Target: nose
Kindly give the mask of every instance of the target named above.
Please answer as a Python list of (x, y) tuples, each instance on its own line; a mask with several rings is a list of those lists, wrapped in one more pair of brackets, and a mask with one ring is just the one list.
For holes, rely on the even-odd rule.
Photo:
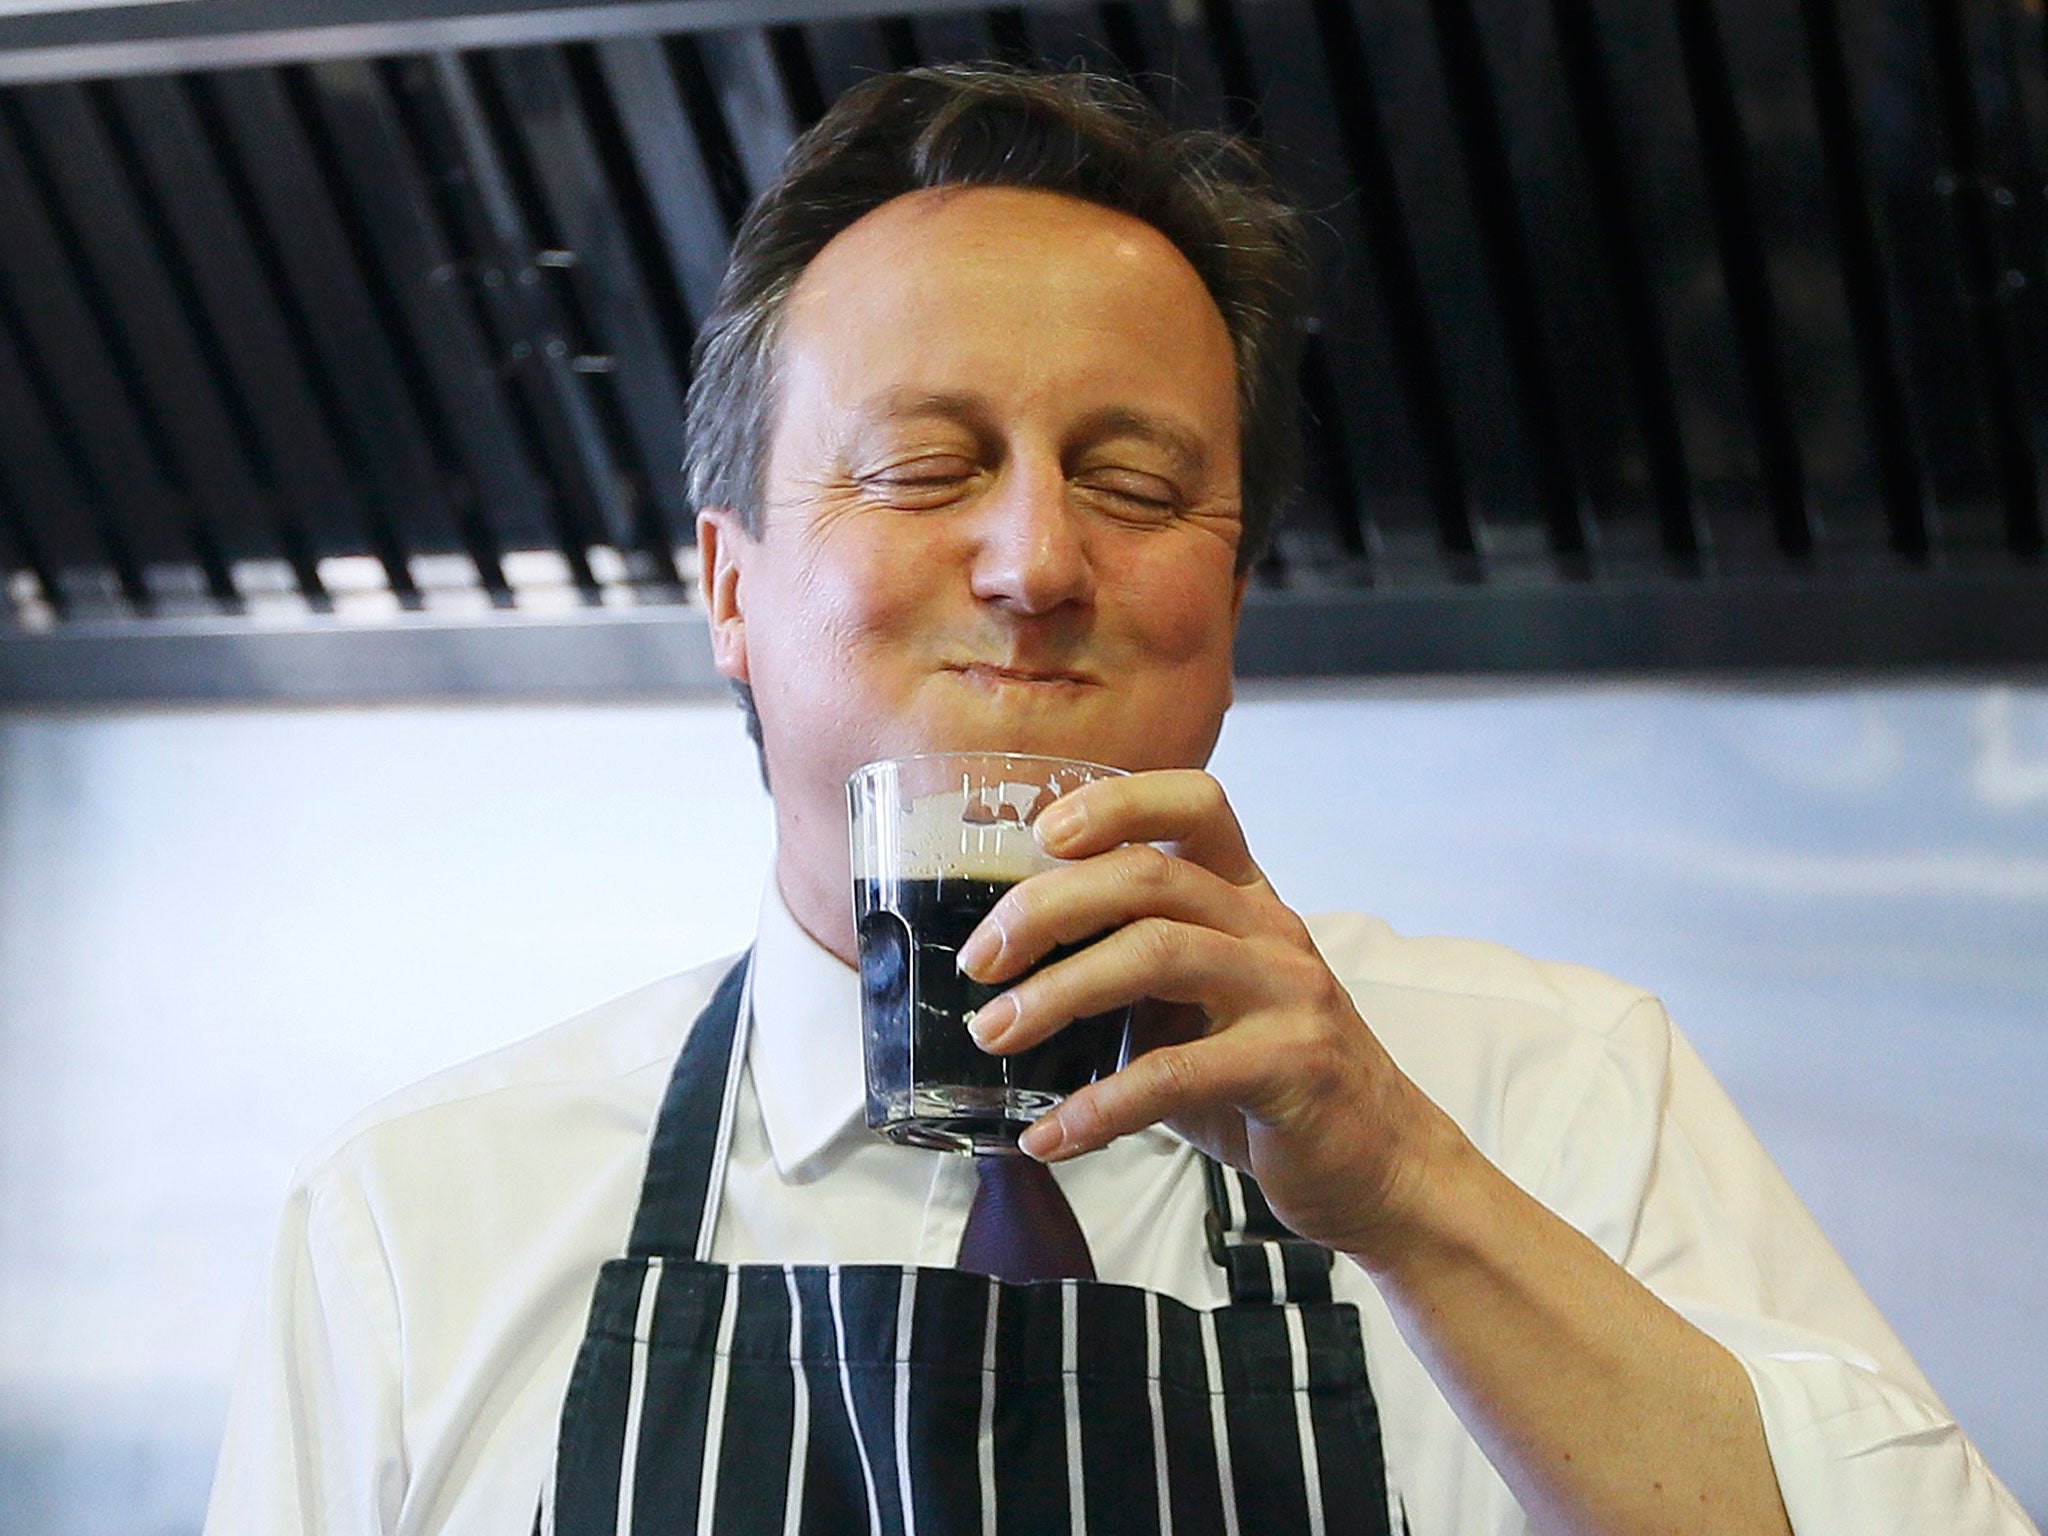
[(1094, 600), (1095, 572), (1083, 514), (1070, 504), (1064, 469), (1055, 462), (1034, 465), (1013, 459), (995, 493), (980, 506), (972, 579), (975, 596), (1023, 617), (1048, 614), (1068, 605), (1087, 605)]

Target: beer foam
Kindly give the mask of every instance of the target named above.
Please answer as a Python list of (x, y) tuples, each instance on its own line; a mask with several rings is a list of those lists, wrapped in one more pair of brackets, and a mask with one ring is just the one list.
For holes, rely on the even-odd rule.
[(883, 823), (854, 848), (854, 876), (859, 879), (876, 879), (885, 867), (904, 879), (962, 878), (1006, 882), (1017, 881), (1059, 862), (1040, 849), (1029, 823), (1051, 798), (1043, 786), (1023, 782), (978, 788), (972, 795), (951, 789), (921, 796), (902, 811), (886, 806), (878, 814)]

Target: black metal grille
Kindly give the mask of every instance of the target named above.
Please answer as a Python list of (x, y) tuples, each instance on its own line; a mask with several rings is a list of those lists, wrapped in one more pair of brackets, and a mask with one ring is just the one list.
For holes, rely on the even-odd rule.
[(1138, 79), (1176, 119), (1255, 133), (1316, 219), (1325, 289), (1307, 361), (1308, 482), (1261, 575), (1269, 592), (1380, 596), (1477, 587), (1660, 590), (1763, 579), (1793, 586), (1974, 572), (2037, 581), (2048, 448), (2048, 30), (2038, 4), (2001, 0), (1179, 0), (749, 19), (673, 7), (518, 13), (498, 29), (520, 43), (436, 46), (491, 33), (491, 18), (366, 6), (362, 33), (329, 33), (247, 0), (189, 0), (178, 6), (0, 22), (0, 542), (18, 627), (202, 615), (683, 604), (690, 528), (677, 467), (690, 335), (712, 296), (735, 218), (797, 132), (864, 71), (973, 56), (1089, 63)]

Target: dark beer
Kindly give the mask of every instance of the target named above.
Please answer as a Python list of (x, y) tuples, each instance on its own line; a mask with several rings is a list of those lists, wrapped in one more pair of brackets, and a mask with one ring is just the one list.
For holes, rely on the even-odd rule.
[[(1010, 1056), (984, 1053), (966, 1029), (970, 1016), (1014, 982), (991, 987), (959, 972), (957, 951), (1014, 881), (949, 877), (892, 881), (857, 880), (855, 901), (867, 1051), (868, 1123), (896, 1139), (919, 1145), (984, 1152), (1012, 1146), (1024, 1126), (1072, 1092), (1117, 1069), (1124, 1049), (1129, 1009), (1074, 1021), (1046, 1042)], [(1055, 949), (1040, 965), (1050, 965), (1079, 946)]]

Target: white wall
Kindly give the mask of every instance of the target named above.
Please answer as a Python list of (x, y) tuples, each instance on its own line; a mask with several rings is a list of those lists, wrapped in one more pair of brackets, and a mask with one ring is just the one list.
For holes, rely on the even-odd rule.
[[(165, 713), (0, 718), (0, 1534), (63, 1536), (195, 1528), (234, 1344), (294, 1155), (375, 1095), (642, 981), (744, 943), (768, 845), (767, 812), (735, 714), (719, 701), (656, 707)], [(1300, 907), (1366, 906), (1411, 931), (1465, 931), (1601, 966), (1659, 988), (1958, 1413), (2037, 1516), (2048, 1510), (2048, 1423), (2037, 1398), (2048, 1333), (2048, 848), (2048, 688), (1914, 688), (1792, 693), (1648, 687), (1407, 694), (1340, 689), (1268, 692), (1239, 704), (1216, 763), (1276, 884)]]

